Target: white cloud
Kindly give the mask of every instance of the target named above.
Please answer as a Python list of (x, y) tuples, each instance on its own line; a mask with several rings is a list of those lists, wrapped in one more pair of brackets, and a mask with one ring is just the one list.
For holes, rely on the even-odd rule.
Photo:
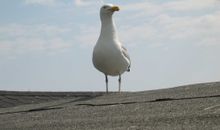
[(91, 1), (87, 0), (74, 0), (75, 4), (78, 6), (85, 6), (91, 4)]
[(163, 5), (163, 8), (167, 8), (168, 10), (181, 11), (192, 11), (205, 9), (210, 8), (217, 6), (219, 6), (217, 2), (219, 1), (217, 0), (178, 0), (180, 1), (175, 1), (169, 2)]
[(138, 2), (130, 4), (124, 5), (122, 6), (125, 11), (131, 11), (136, 12), (135, 16), (139, 16), (142, 17), (148, 15), (149, 17), (149, 15), (153, 16), (165, 13), (195, 13), (195, 11), (203, 11), (215, 9), (220, 9), (220, 1), (218, 0), (176, 0), (174, 1), (168, 1), (160, 3), (161, 2), (148, 1)]
[(150, 44), (155, 44), (159, 43), (164, 44), (169, 43), (177, 43), (175, 44), (181, 43), (192, 44), (210, 46), (216, 45), (220, 45), (220, 37), (218, 36), (220, 33), (220, 29), (219, 31), (220, 25), (219, 23), (220, 19), (220, 14), (216, 12), (216, 14), (207, 15), (194, 18), (192, 17), (172, 17), (168, 15), (161, 15), (156, 17), (151, 22), (144, 24), (142, 24), (135, 26), (130, 25), (124, 28), (120, 31), (123, 39), (127, 42), (131, 44), (145, 43)]
[(157, 16), (154, 20), (152, 25), (158, 31), (157, 35), (162, 37), (159, 38), (166, 39), (165, 41), (174, 41), (177, 43), (182, 43), (184, 40), (186, 44), (187, 43), (195, 44), (200, 45), (220, 45), (219, 41), (220, 41), (218, 34), (220, 34), (220, 30), (217, 28), (220, 28), (219, 19), (220, 21), (220, 12), (215, 12), (217, 13), (206, 14), (194, 17), (188, 16), (179, 16), (173, 17), (168, 14), (166, 16), (165, 14)]
[(220, 37), (217, 35), (220, 34), (220, 23), (219, 25), (220, 17), (220, 2), (216, 0), (192, 0), (179, 0), (177, 1), (170, 1), (161, 3), (157, 3), (150, 1), (139, 2), (132, 4), (126, 5), (121, 8), (125, 10), (124, 16), (125, 14), (126, 16), (120, 19), (122, 26), (125, 26), (124, 24), (125, 22), (127, 27), (122, 27), (121, 34), (123, 39), (128, 42), (136, 44), (141, 43), (155, 44), (159, 43), (163, 44), (167, 43), (187, 43), (199, 45), (211, 46), (216, 45), (220, 46)]
[(39, 5), (48, 6), (52, 6), (60, 4), (68, 5), (68, 3), (70, 3), (75, 2), (73, 3), (77, 6), (86, 6), (96, 3), (102, 3), (102, 0), (97, 1), (87, 0), (72, 0), (67, 2), (60, 0), (24, 0), (25, 4), (32, 5)]
[(84, 25), (80, 25), (78, 37), (77, 36), (75, 40), (79, 43), (85, 45), (93, 45), (95, 44), (97, 40), (99, 35), (100, 27), (92, 26)]
[(65, 39), (65, 36), (68, 35), (72, 31), (68, 28), (62, 27), (43, 24), (39, 25), (28, 25), (14, 24), (11, 24), (0, 27), (0, 34), (2, 38), (0, 40), (0, 48), (1, 52), (0, 54), (16, 54), (34, 52), (42, 51), (49, 52), (49, 51), (58, 52), (64, 49), (72, 47), (72, 44), (73, 40), (71, 39)]
[(24, 0), (25, 4), (31, 5), (33, 4), (36, 5), (34, 4), (40, 5), (51, 6), (57, 4), (55, 3), (59, 1), (55, 0), (25, 0), (25, 2)]

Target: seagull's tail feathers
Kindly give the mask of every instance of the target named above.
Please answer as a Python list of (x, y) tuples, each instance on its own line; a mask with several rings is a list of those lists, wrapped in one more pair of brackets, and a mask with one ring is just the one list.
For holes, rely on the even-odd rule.
[(122, 47), (122, 53), (127, 60), (129, 61), (129, 65), (127, 71), (128, 72), (130, 72), (131, 62), (130, 57), (128, 53), (126, 48), (123, 46)]
[(129, 64), (127, 71), (128, 72), (130, 72), (130, 66)]

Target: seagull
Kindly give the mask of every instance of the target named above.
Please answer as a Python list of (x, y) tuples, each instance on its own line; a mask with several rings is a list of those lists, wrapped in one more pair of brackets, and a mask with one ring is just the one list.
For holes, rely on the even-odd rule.
[(98, 70), (102, 72), (105, 76), (106, 89), (106, 93), (108, 93), (108, 75), (113, 76), (119, 76), (118, 80), (119, 86), (118, 90), (120, 93), (121, 89), (121, 75), (126, 71), (130, 71), (131, 62), (130, 59), (129, 55), (126, 48), (122, 46), (122, 45), (118, 38), (116, 29), (114, 21), (112, 15), (113, 17), (114, 12), (119, 11), (119, 7), (112, 4), (105, 4), (107, 5), (103, 5), (100, 9), (101, 29), (100, 35), (93, 50), (93, 55), (92, 59), (94, 67)]

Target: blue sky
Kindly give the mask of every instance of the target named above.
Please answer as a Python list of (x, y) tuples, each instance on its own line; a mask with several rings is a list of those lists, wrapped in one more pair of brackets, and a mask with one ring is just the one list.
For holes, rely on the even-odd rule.
[[(91, 61), (93, 47), (99, 35), (100, 28), (99, 9), (102, 4), (102, 0), (14, 0), (13, 2), (8, 0), (0, 0), (0, 90), (50, 91), (105, 91), (104, 75), (96, 70), (93, 66)], [(127, 91), (139, 91), (172, 87), (187, 84), (203, 82), (220, 81), (220, 62), (219, 58), (220, 54), (220, 0), (141, 0), (137, 1), (131, 0), (122, 1), (116, 0), (106, 0), (105, 3), (112, 3), (119, 6), (121, 10), (115, 13), (114, 16), (120, 40), (127, 47), (132, 61), (131, 72), (123, 74), (122, 79), (122, 90)], [(117, 91), (117, 77), (111, 77), (109, 80), (109, 89), (113, 91)]]

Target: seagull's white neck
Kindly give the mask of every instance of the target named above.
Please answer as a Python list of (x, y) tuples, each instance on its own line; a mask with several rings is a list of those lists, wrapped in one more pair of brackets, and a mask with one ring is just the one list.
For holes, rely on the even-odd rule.
[(111, 40), (115, 40), (117, 39), (117, 35), (115, 27), (114, 21), (112, 17), (112, 15), (101, 15), (101, 30), (100, 37), (98, 38), (102, 39), (102, 38)]

